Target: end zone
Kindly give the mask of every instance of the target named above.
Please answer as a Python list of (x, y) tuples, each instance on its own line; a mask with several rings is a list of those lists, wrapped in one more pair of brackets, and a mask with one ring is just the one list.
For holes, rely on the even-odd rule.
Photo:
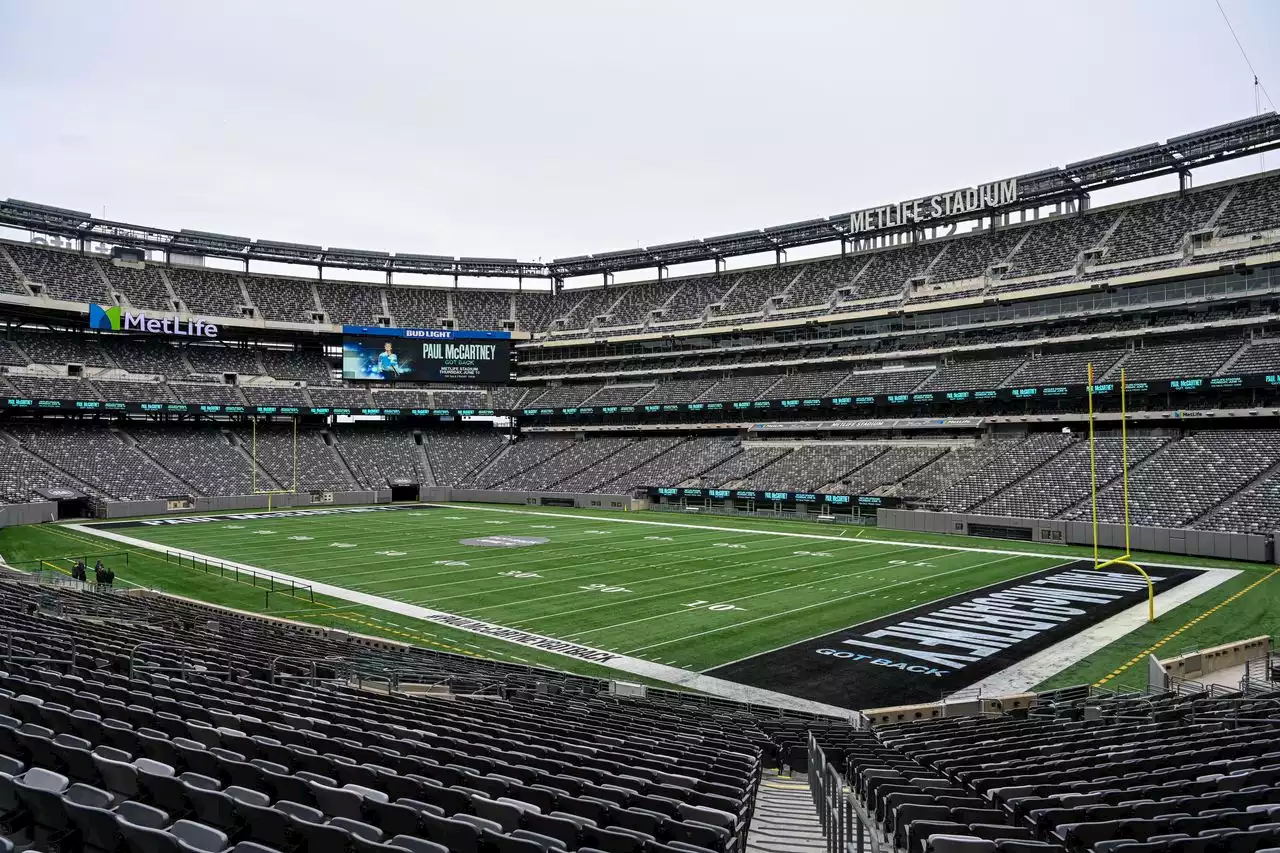
[[(867, 708), (937, 701), (944, 695), (971, 686), (1022, 661), (1146, 600), (1146, 580), (1130, 572), (1095, 571), (1090, 561), (1080, 560), (956, 595), (709, 670), (709, 675), (842, 707)], [(1202, 574), (1190, 569), (1161, 569), (1150, 576), (1158, 592), (1169, 590)]]

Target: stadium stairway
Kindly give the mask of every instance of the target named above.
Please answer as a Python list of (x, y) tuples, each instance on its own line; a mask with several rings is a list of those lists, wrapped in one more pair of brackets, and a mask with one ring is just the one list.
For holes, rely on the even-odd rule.
[(1227, 375), (1234, 365), (1249, 348), (1251, 340), (1245, 340), (1237, 350), (1223, 364), (1214, 374), (1218, 376)]
[(415, 469), (424, 474), (427, 481), (419, 485), (430, 487), (439, 486), (431, 463), (429, 455), (426, 451), (425, 440), (422, 430), (414, 430), (413, 434), (415, 451)]
[(360, 478), (343, 453), (339, 450), (337, 437), (331, 430), (325, 430), (321, 432), (323, 442), (337, 462), (338, 469), (345, 472), (352, 482), (364, 488), (368, 487), (367, 483)]
[(477, 484), (473, 487), (479, 488), (478, 484), (481, 478), (486, 472), (497, 464), (503, 457), (509, 453), (515, 444), (509, 442), (501, 445), (497, 453), (491, 455), (483, 460), (469, 472), (462, 482)]
[(754, 811), (746, 845), (747, 853), (819, 853), (826, 850), (826, 844), (815, 809), (810, 786), (805, 775), (796, 775), (789, 778), (777, 775), (777, 771), (770, 770), (765, 772), (758, 789)]

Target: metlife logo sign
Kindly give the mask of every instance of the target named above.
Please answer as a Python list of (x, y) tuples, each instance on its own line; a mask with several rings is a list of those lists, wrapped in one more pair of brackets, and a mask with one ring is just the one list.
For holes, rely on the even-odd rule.
[[(1044, 649), (1145, 600), (1147, 593), (1145, 581), (1135, 573), (1097, 571), (1084, 560), (950, 597), (709, 671), (710, 675), (856, 710), (938, 701), (944, 693), (962, 689), (1007, 668)], [(1197, 571), (1161, 568), (1150, 572), (1157, 593), (1195, 577)]]
[(104, 306), (92, 303), (89, 307), (89, 325), (91, 329), (103, 331), (128, 332), (140, 332), (188, 337), (217, 338), (219, 334), (218, 325), (190, 318), (184, 320), (176, 316), (150, 317), (144, 312), (125, 311), (119, 306)]

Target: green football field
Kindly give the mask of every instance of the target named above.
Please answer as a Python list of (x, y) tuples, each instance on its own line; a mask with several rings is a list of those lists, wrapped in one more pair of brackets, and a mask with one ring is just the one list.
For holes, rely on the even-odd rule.
[[(1058, 556), (1033, 557), (933, 545), (876, 541), (875, 529), (809, 529), (823, 538), (798, 537), (765, 530), (714, 530), (715, 520), (672, 518), (673, 524), (634, 524), (627, 520), (448, 507), (350, 515), (224, 520), (170, 526), (111, 528), (115, 532), (171, 547), (557, 638), (660, 663), (698, 671), (957, 593), (1070, 561)], [(522, 547), (482, 547), (462, 540), (529, 536), (546, 542)]]
[[(617, 672), (589, 662), (318, 593), (314, 603), (275, 594), (269, 600), (245, 578), (194, 569), (163, 552), (180, 549), (445, 612), (698, 672), (962, 592), (1088, 557), (1091, 549), (756, 518), (449, 505), (378, 512), (285, 518), (237, 517), (187, 524), (104, 526), (100, 529), (152, 543), (156, 550), (113, 542), (64, 525), (35, 525), (0, 529), (0, 553), (12, 564), (52, 557), (69, 571), (70, 555), (129, 554), (107, 558), (124, 584), (133, 583), (216, 603), (460, 652), (608, 677)], [(1110, 678), (1113, 685), (1134, 678), (1135, 669), (1111, 675), (1149, 650), (1171, 652), (1280, 630), (1280, 611), (1273, 607), (1269, 580), (1275, 567), (1166, 555), (1135, 555), (1144, 565), (1160, 561), (1240, 569), (1241, 574), (1080, 661), (1049, 680), (1054, 686)], [(513, 548), (465, 546), (460, 540), (492, 536), (545, 537), (545, 544)]]

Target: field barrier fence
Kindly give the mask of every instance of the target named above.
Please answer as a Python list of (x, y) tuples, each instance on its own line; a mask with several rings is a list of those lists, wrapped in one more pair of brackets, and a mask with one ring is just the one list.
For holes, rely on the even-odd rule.
[(264, 593), (265, 608), (270, 609), (271, 595), (286, 595), (296, 599), (304, 598), (314, 605), (315, 601), (312, 585), (297, 583), (291, 580), (286, 581), (268, 573), (262, 573), (206, 558), (195, 558), (181, 552), (166, 550), (164, 554), (165, 563), (175, 563), (180, 567), (186, 567), (199, 570), (206, 574), (216, 574), (220, 577), (261, 589)]

